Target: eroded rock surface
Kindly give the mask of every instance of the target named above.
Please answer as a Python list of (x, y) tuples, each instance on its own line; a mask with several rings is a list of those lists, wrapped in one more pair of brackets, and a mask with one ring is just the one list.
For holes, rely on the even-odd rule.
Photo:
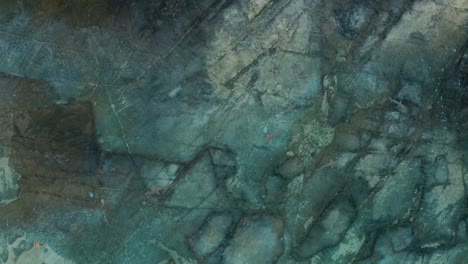
[[(179, 0), (133, 1), (107, 0), (45, 1), (9, 0), (0, 4), (0, 261), (11, 263), (8, 248), (14, 244), (16, 261), (39, 254), (84, 263), (464, 263), (468, 253), (466, 208), (468, 152), (468, 12), (465, 0), (329, 1), (284, 0), (188, 1)], [(50, 249), (49, 255), (33, 247), (33, 241), (23, 242), (24, 234)]]

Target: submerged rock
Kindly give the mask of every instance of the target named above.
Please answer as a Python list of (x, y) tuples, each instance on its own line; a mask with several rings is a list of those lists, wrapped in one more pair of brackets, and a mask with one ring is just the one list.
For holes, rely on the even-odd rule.
[(287, 160), (279, 166), (278, 170), (277, 168), (279, 174), (286, 179), (290, 179), (293, 178), (301, 173), (302, 173), (305, 168), (304, 163), (298, 156), (296, 156)]
[(0, 206), (6, 205), (14, 201), (19, 198), (19, 193), (20, 191), (17, 182), (21, 176), (14, 169), (10, 167), (9, 162), (9, 157), (1, 157), (0, 160)]
[(463, 263), (467, 258), (466, 185), (468, 113), (467, 79), (468, 68), (466, 0), (373, 1), (347, 0), (198, 0), (132, 0), (4, 0), (0, 5), (0, 143), (6, 149), (0, 156), (0, 204), (16, 201), (0, 208), (0, 245), (4, 248), (20, 233), (40, 233), (45, 246), (47, 239), (79, 263), (195, 263), (297, 263)]
[(310, 229), (307, 236), (297, 249), (296, 252), (299, 256), (305, 258), (313, 256), (323, 249), (339, 243), (343, 238), (345, 233), (354, 219), (356, 213), (356, 209), (348, 200), (343, 200), (334, 205), (331, 209), (324, 213), (323, 219), (318, 220)]
[(232, 240), (229, 242), (229, 246), (224, 251), (224, 263), (229, 264), (258, 263), (273, 263), (283, 251), (282, 237), (283, 231), (283, 225), (280, 219), (269, 216), (260, 216), (243, 220)]
[(199, 255), (204, 257), (212, 253), (220, 247), (225, 240), (231, 227), (232, 221), (232, 216), (229, 214), (219, 214), (209, 217), (208, 219), (194, 236), (192, 244), (192, 247), (195, 253)]

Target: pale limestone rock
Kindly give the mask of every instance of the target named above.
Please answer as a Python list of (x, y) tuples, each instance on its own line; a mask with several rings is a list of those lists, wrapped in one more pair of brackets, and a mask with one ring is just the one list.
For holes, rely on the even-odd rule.
[[(7, 250), (8, 256), (6, 263), (0, 260), (0, 264), (19, 264), (42, 263), (52, 263), (73, 264), (74, 262), (59, 255), (47, 245), (39, 245), (39, 247), (34, 246), (30, 249), (22, 253), (18, 256), (15, 255), (15, 249), (19, 247), (22, 242), (31, 243), (24, 237), (18, 237), (13, 244), (7, 246)], [(0, 257), (2, 254), (4, 250), (0, 249)]]
[(317, 18), (306, 11), (315, 8), (315, 3), (300, 0), (292, 2), (274, 16), (267, 14), (257, 17), (258, 22), (249, 21), (245, 16), (240, 7), (232, 6), (226, 11), (211, 43), (212, 51), (207, 56), (208, 76), (216, 94), (222, 98), (251, 96), (249, 94), (258, 94), (263, 105), (270, 109), (282, 105), (287, 100), (298, 101), (308, 97), (317, 95), (320, 91), (321, 79), (321, 62), (319, 57), (308, 55), (317, 50), (320, 39)]
[(21, 177), (14, 169), (9, 166), (9, 157), (2, 157), (0, 160), (0, 206), (8, 204), (14, 201), (19, 198), (17, 181)]
[(253, 19), (261, 12), (270, 4), (271, 0), (250, 0), (249, 3), (248, 17), (251, 21)]

